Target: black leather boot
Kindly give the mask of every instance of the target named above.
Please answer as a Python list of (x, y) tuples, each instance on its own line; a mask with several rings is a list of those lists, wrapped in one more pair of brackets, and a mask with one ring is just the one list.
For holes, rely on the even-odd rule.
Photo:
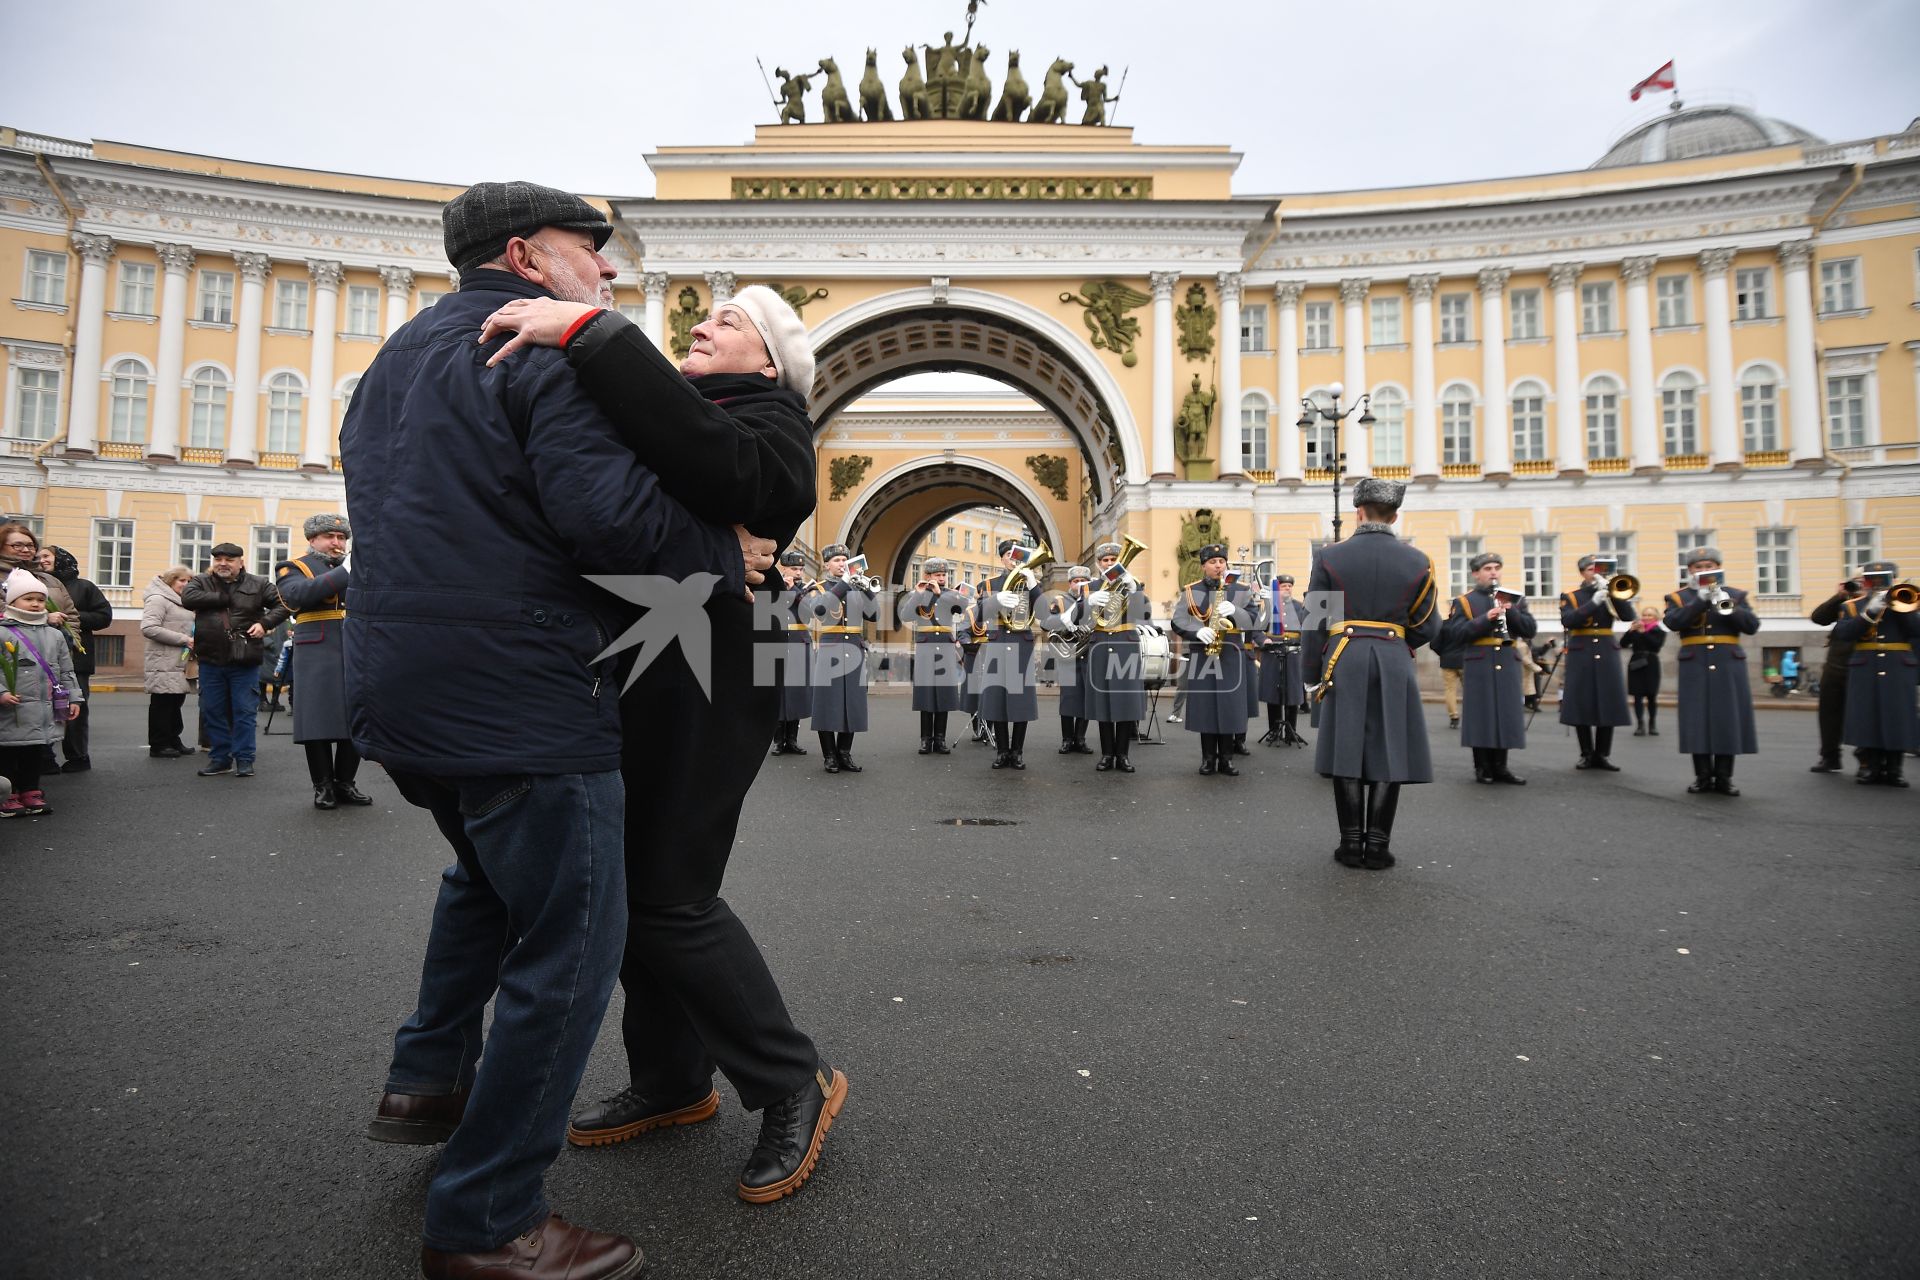
[(1582, 770), (1593, 769), (1594, 742), (1592, 729), (1587, 726), (1575, 726), (1576, 737), (1580, 751), (1580, 759), (1575, 768)]
[(1479, 748), (1471, 748), (1476, 783), (1486, 784), (1492, 781), (1490, 764), (1488, 759), (1491, 753), (1485, 749)]
[(799, 731), (800, 721), (796, 719), (787, 721), (787, 733), (786, 738), (788, 754), (797, 755), (804, 755), (809, 754), (798, 743), (797, 739)]
[(1004, 769), (1011, 764), (1011, 749), (1009, 739), (1009, 726), (1004, 722), (992, 722), (992, 739), (996, 754), (991, 767), (995, 769)]
[(855, 763), (850, 754), (854, 734), (850, 732), (843, 732), (837, 735), (837, 755), (840, 768), (843, 772), (850, 772), (854, 773), (863, 772), (863, 768)]
[(1252, 755), (1251, 751), (1246, 745), (1246, 733), (1229, 735), (1230, 753), (1234, 755)]
[(1613, 726), (1598, 726), (1594, 731), (1594, 752), (1589, 764), (1590, 768), (1611, 772), (1618, 772), (1619, 768), (1611, 763), (1610, 756), (1613, 743), (1614, 731)]
[(1087, 718), (1074, 718), (1074, 754), (1093, 754), (1092, 748), (1087, 745), (1086, 738), (1086, 732), (1089, 722)]
[(1073, 727), (1074, 721), (1072, 717), (1061, 716), (1061, 744), (1058, 750), (1058, 754), (1069, 754), (1074, 752), (1074, 732)]
[(1298, 732), (1297, 723), (1300, 708), (1296, 706), (1287, 706), (1284, 710), (1285, 741), (1294, 746), (1306, 746), (1306, 739)]
[(1909, 789), (1909, 784), (1904, 778), (1904, 752), (1894, 750), (1881, 752), (1884, 765), (1883, 776), (1883, 784), (1894, 788)]
[(1269, 705), (1267, 713), (1267, 732), (1258, 740), (1264, 745), (1274, 746), (1281, 745), (1283, 741), (1280, 724), (1281, 714), (1281, 708), (1276, 705)]
[(1692, 759), (1696, 779), (1687, 789), (1689, 794), (1701, 794), (1711, 792), (1714, 788), (1713, 762), (1711, 755), (1693, 754)]
[(923, 755), (932, 754), (932, 712), (919, 712), (920, 734), (920, 741), (917, 754)]
[(1218, 772), (1222, 776), (1239, 776), (1239, 770), (1232, 763), (1231, 755), (1235, 748), (1235, 735), (1216, 735)]
[(934, 713), (934, 724), (933, 753), (943, 755), (950, 754), (951, 750), (946, 740), (950, 713), (946, 712)]
[(1739, 796), (1741, 791), (1733, 785), (1732, 780), (1734, 757), (1730, 755), (1715, 755), (1713, 759), (1714, 789), (1717, 793), (1728, 796)]
[(797, 1192), (815, 1169), (825, 1137), (846, 1100), (848, 1085), (845, 1075), (821, 1062), (813, 1078), (793, 1094), (764, 1108), (760, 1136), (740, 1176), (737, 1194), (750, 1203), (770, 1203)]
[(1525, 785), (1526, 781), (1512, 773), (1508, 767), (1509, 750), (1505, 749), (1490, 751), (1491, 781), (1509, 785)]
[(826, 773), (836, 774), (841, 771), (837, 752), (835, 734), (828, 732), (819, 732), (818, 737)]
[(1203, 733), (1201, 739), (1203, 761), (1198, 771), (1202, 775), (1212, 775), (1216, 773), (1218, 768), (1217, 756), (1215, 744), (1216, 735)]
[(1134, 722), (1120, 722), (1115, 726), (1116, 734), (1116, 751), (1115, 768), (1124, 773), (1134, 773), (1137, 768), (1130, 763), (1130, 745), (1134, 738), (1137, 726)]
[(1366, 869), (1385, 869), (1395, 865), (1395, 859), (1390, 850), (1390, 840), (1396, 814), (1400, 783), (1374, 783), (1368, 785), (1365, 851), (1361, 865)]
[(1357, 868), (1361, 866), (1365, 851), (1364, 806), (1364, 783), (1359, 779), (1340, 777), (1331, 778), (1340, 839), (1333, 858), (1343, 865)]
[(1113, 769), (1116, 750), (1115, 742), (1116, 734), (1115, 727), (1111, 722), (1101, 721), (1098, 726), (1098, 734), (1100, 742), (1100, 757), (1095, 767), (1097, 771), (1105, 772)]

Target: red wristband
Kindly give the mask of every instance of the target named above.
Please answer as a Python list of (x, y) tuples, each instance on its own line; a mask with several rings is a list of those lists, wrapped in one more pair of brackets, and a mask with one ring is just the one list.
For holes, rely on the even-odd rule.
[(595, 319), (604, 313), (597, 309), (585, 313), (564, 332), (561, 344), (563, 349), (570, 344), (577, 334)]

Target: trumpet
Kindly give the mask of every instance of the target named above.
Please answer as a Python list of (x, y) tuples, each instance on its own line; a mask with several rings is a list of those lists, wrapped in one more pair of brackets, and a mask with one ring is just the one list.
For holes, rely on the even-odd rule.
[(1691, 585), (1706, 601), (1710, 608), (1723, 617), (1734, 613), (1735, 603), (1724, 588), (1724, 571), (1716, 569), (1701, 571), (1691, 574)]
[(868, 561), (866, 555), (862, 554), (848, 561), (845, 578), (850, 585), (857, 587), (870, 594), (879, 595), (883, 586), (877, 576), (867, 575)]
[(1640, 580), (1632, 574), (1622, 573), (1606, 579), (1606, 594), (1613, 600), (1623, 602), (1630, 601), (1640, 593)]
[[(1524, 598), (1524, 593), (1511, 588), (1504, 588), (1497, 577), (1489, 585), (1488, 589), (1498, 602), (1503, 597), (1509, 606)], [(1504, 611), (1495, 618), (1493, 634), (1502, 640), (1512, 640), (1511, 632)]]
[(1920, 587), (1911, 582), (1902, 582), (1875, 592), (1861, 612), (1871, 621), (1878, 622), (1888, 610), (1902, 614), (1912, 613), (1920, 609)]

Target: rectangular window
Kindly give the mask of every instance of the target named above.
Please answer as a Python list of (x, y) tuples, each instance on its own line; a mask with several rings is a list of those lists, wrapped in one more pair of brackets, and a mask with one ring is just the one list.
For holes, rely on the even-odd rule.
[(1856, 575), (1869, 563), (1880, 558), (1879, 551), (1879, 528), (1875, 526), (1858, 526), (1844, 529), (1844, 542), (1845, 574), (1849, 577)]
[(1332, 472), (1334, 465), (1334, 428), (1326, 422), (1316, 419), (1315, 425), (1303, 431), (1304, 468), (1309, 471)]
[(175, 523), (174, 528), (174, 552), (175, 562), (186, 567), (196, 574), (208, 572), (212, 566), (212, 548), (215, 543), (214, 525), (207, 523)]
[(1474, 439), (1475, 431), (1473, 402), (1468, 396), (1444, 398), (1441, 408), (1441, 422), (1444, 464), (1467, 464), (1475, 461)]
[(1690, 305), (1690, 293), (1691, 277), (1684, 275), (1659, 276), (1655, 282), (1657, 309), (1657, 326), (1664, 328), (1685, 326), (1692, 323)]
[(100, 588), (128, 588), (132, 586), (134, 535), (134, 522), (129, 519), (94, 519), (93, 524), (95, 555), (92, 578)]
[(153, 264), (124, 262), (120, 264), (119, 283), (116, 309), (119, 313), (138, 315), (153, 315), (156, 268)]
[(1303, 350), (1324, 350), (1333, 347), (1333, 304), (1329, 302), (1308, 302), (1302, 306)]
[(968, 551), (973, 551), (973, 532), (969, 530), (963, 532), (963, 544), (962, 549)]
[(945, 544), (948, 549), (953, 549), (955, 546), (955, 530), (952, 526), (948, 526), (945, 532)]
[(17, 375), (15, 436), (30, 440), (51, 440), (57, 428), (61, 375), (57, 369), (20, 368)]
[(1767, 318), (1771, 315), (1770, 304), (1770, 269), (1763, 267), (1738, 269), (1735, 273), (1735, 318), (1739, 320), (1750, 320)]
[(1256, 401), (1242, 406), (1241, 425), (1243, 468), (1263, 471), (1269, 468), (1268, 434), (1268, 411), (1265, 403)]
[(1661, 391), (1665, 457), (1694, 455), (1699, 452), (1697, 413), (1697, 389), (1690, 383), (1665, 387)]
[(1868, 443), (1866, 379), (1863, 374), (1827, 377), (1827, 394), (1830, 446), (1835, 448), (1864, 446)]
[(1794, 594), (1793, 529), (1761, 529), (1756, 531), (1756, 590), (1761, 596)]
[(1679, 530), (1676, 535), (1676, 551), (1679, 567), (1683, 572), (1690, 562), (1694, 551), (1702, 547), (1713, 545), (1714, 530), (1709, 529)]
[(1621, 457), (1619, 394), (1615, 389), (1589, 390), (1585, 398), (1585, 412), (1587, 435), (1587, 450), (1589, 459), (1613, 459)]
[(307, 281), (281, 280), (276, 282), (275, 291), (274, 328), (291, 330), (305, 330), (308, 326), (308, 306), (309, 286)]
[(1440, 343), (1464, 343), (1472, 340), (1472, 295), (1465, 293), (1442, 294), (1439, 299)]
[(34, 250), (27, 253), (24, 286), (24, 300), (45, 305), (63, 306), (66, 301), (67, 256), (61, 253)]
[(199, 274), (199, 287), (197, 317), (201, 322), (225, 324), (233, 322), (233, 306), (235, 278), (233, 272), (202, 270)]
[(1540, 339), (1543, 335), (1541, 290), (1535, 288), (1513, 290), (1509, 294), (1509, 338), (1522, 340)]
[(1404, 399), (1396, 392), (1383, 391), (1369, 403), (1377, 421), (1372, 429), (1372, 459), (1375, 466), (1406, 466), (1405, 425), (1406, 407)]
[(373, 286), (355, 286), (347, 287), (346, 333), (363, 336), (377, 336), (380, 331), (380, 291)]
[(1556, 565), (1558, 553), (1558, 536), (1553, 534), (1524, 535), (1522, 542), (1524, 586), (1527, 596), (1532, 599), (1552, 599), (1557, 595), (1556, 580)]
[(1614, 532), (1598, 534), (1596, 551), (1602, 555), (1611, 554), (1615, 559), (1617, 573), (1634, 573), (1633, 562), (1634, 536), (1631, 532)]
[(1404, 342), (1402, 322), (1402, 300), (1397, 297), (1378, 297), (1370, 300), (1370, 340), (1372, 345), (1381, 346), (1397, 345)]
[(1514, 396), (1511, 405), (1514, 461), (1541, 461), (1547, 458), (1547, 427), (1544, 409), (1544, 393), (1536, 382), (1522, 388), (1521, 393)]
[(1615, 330), (1613, 301), (1614, 293), (1612, 282), (1591, 283), (1580, 286), (1582, 310), (1582, 333), (1602, 333), (1611, 332)]
[(290, 559), (290, 528), (286, 526), (254, 526), (251, 531), (254, 554), (254, 572), (271, 580), (278, 565)]
[(1463, 594), (1471, 580), (1468, 564), (1471, 559), (1482, 552), (1484, 540), (1479, 536), (1456, 536), (1449, 539), (1449, 565), (1453, 595)]
[(443, 291), (421, 290), (419, 294), (418, 310), (424, 310), (433, 306), (448, 295)]
[(1769, 376), (1749, 374), (1740, 387), (1744, 446), (1747, 452), (1775, 451), (1779, 448), (1777, 385)]
[(1240, 350), (1244, 352), (1264, 352), (1269, 350), (1267, 335), (1267, 307), (1263, 304), (1244, 305), (1241, 312), (1241, 327)]
[(1861, 309), (1864, 304), (1859, 281), (1859, 258), (1849, 258), (1822, 262), (1820, 269), (1823, 313), (1848, 312)]

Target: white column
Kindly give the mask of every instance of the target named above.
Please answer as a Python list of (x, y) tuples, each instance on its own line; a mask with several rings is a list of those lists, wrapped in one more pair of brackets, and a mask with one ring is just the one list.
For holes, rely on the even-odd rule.
[(1221, 478), (1242, 477), (1245, 471), (1245, 455), (1241, 443), (1242, 396), (1240, 339), (1242, 278), (1238, 273), (1222, 272), (1217, 277), (1220, 300), (1220, 380), (1217, 443), (1217, 473)]
[(1581, 394), (1576, 291), (1582, 263), (1559, 263), (1550, 265), (1549, 274), (1553, 298), (1553, 326), (1556, 415), (1556, 468), (1561, 475), (1580, 474), (1586, 471), (1584, 440), (1583, 399)]
[(379, 273), (386, 290), (386, 306), (383, 335), (388, 338), (407, 320), (414, 286), (414, 273), (410, 268), (391, 266), (380, 267)]
[(1824, 466), (1825, 448), (1821, 423), (1821, 402), (1824, 397), (1816, 365), (1815, 317), (1810, 280), (1810, 266), (1813, 250), (1812, 242), (1803, 240), (1782, 244), (1778, 251), (1783, 270), (1783, 301), (1786, 330), (1790, 457), (1797, 466)]
[(1738, 414), (1738, 391), (1734, 380), (1728, 271), (1737, 251), (1732, 248), (1715, 248), (1702, 251), (1699, 257), (1704, 298), (1704, 320), (1707, 351), (1709, 464), (1716, 470), (1734, 470), (1744, 466), (1744, 452)]
[[(1363, 310), (1372, 280), (1365, 278), (1351, 278), (1340, 281), (1340, 293), (1343, 309), (1343, 376), (1347, 405), (1357, 405), (1361, 397), (1369, 392), (1366, 375), (1365, 350), (1367, 331)], [(1355, 413), (1342, 428), (1347, 475), (1355, 479), (1371, 475), (1370, 457), (1371, 431), (1356, 425), (1360, 413)]]
[(660, 351), (666, 351), (665, 299), (670, 283), (670, 274), (665, 272), (644, 272), (640, 277), (644, 303), (645, 333), (650, 342)]
[(1416, 479), (1433, 479), (1440, 476), (1434, 359), (1433, 295), (1441, 277), (1437, 274), (1413, 275), (1408, 280), (1411, 309), (1412, 378), (1411, 399), (1412, 418), (1409, 428), (1411, 435), (1412, 476)]
[(159, 318), (158, 348), (147, 459), (154, 462), (175, 462), (179, 459), (188, 281), (195, 257), (191, 246), (161, 243), (155, 246), (163, 271)]
[(272, 266), (268, 257), (261, 253), (241, 252), (234, 254), (241, 281), (236, 323), (237, 349), (226, 458), (227, 465), (255, 466), (258, 454), (258, 418), (261, 393), (261, 351), (264, 310), (264, 284)]
[(72, 391), (65, 451), (75, 453), (96, 453), (101, 395), (102, 349), (106, 294), (106, 266), (116, 247), (111, 237), (76, 232), (71, 243), (82, 260), (81, 283), (74, 329), (74, 359)]
[(1177, 479), (1175, 470), (1173, 366), (1174, 362), (1174, 318), (1173, 295), (1180, 278), (1179, 272), (1152, 272), (1149, 276), (1153, 299), (1150, 474), (1153, 480)]
[(1304, 286), (1300, 281), (1282, 281), (1276, 287), (1276, 351), (1278, 370), (1276, 425), (1278, 440), (1276, 478), (1283, 481), (1303, 479), (1300, 431), (1295, 425), (1300, 409), (1301, 396), (1298, 347), (1298, 306)]
[(339, 291), (344, 267), (337, 261), (308, 260), (314, 287), (309, 385), (306, 398), (301, 469), (315, 471), (331, 471), (332, 427), (332, 391)]
[(1482, 268), (1478, 276), (1482, 305), (1482, 323), (1481, 327), (1484, 441), (1482, 476), (1503, 477), (1511, 474), (1512, 437), (1509, 423), (1504, 329), (1505, 309), (1504, 290), (1512, 269), (1504, 266)]
[(1657, 472), (1662, 469), (1663, 437), (1655, 385), (1651, 340), (1651, 320), (1648, 281), (1658, 259), (1648, 256), (1624, 259), (1621, 270), (1625, 284), (1624, 306), (1628, 345), (1629, 456), (1635, 473)]
[(712, 295), (712, 304), (715, 309), (732, 297), (736, 289), (736, 277), (732, 271), (707, 271), (704, 276)]

